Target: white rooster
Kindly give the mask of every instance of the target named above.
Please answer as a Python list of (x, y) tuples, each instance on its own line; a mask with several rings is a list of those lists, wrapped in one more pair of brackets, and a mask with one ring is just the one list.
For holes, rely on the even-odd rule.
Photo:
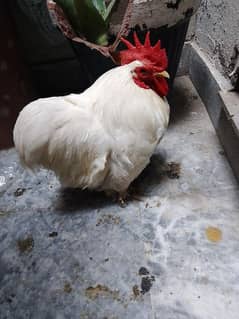
[(128, 48), (119, 52), (117, 58), (121, 65), (105, 73), (89, 88), (81, 94), (71, 94), (66, 96), (43, 98), (30, 103), (22, 110), (16, 122), (14, 130), (14, 142), (23, 164), (31, 169), (40, 166), (54, 171), (64, 186), (110, 192), (115, 191), (123, 199), (131, 182), (139, 175), (149, 162), (151, 156), (169, 124), (169, 106), (165, 97), (168, 91), (168, 86), (165, 77), (169, 76), (165, 70), (167, 66), (167, 58), (165, 50), (160, 48), (160, 41), (155, 45), (151, 47), (149, 31), (144, 44), (140, 43), (136, 33), (134, 33), (135, 46), (124, 38), (120, 39)]

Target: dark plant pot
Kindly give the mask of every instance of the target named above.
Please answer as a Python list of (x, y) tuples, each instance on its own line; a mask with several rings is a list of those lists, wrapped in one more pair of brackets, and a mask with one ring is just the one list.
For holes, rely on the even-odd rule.
[[(188, 27), (189, 19), (184, 19), (186, 20), (170, 28), (166, 27), (162, 27), (155, 29), (150, 29), (151, 37), (151, 42), (152, 44), (156, 43), (160, 38), (162, 47), (166, 48), (167, 53), (169, 62), (168, 69), (170, 76), (170, 85), (172, 85), (174, 79), (177, 71)], [(97, 51), (89, 49), (89, 48), (82, 44), (80, 44), (70, 41), (78, 59), (82, 66), (84, 70), (85, 85), (84, 88), (88, 87), (101, 75), (111, 68), (115, 67), (115, 64), (110, 59), (103, 56)], [(128, 38), (133, 42), (133, 31), (136, 30), (142, 42), (145, 38), (146, 30), (142, 31), (137, 29), (131, 31)], [(118, 49), (122, 49), (124, 48), (121, 44)]]

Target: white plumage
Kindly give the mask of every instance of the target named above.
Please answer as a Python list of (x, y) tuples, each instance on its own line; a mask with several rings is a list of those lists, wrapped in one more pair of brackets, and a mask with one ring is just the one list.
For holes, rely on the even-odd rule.
[(169, 107), (166, 99), (161, 97), (152, 90), (142, 88), (135, 83), (133, 79), (135, 68), (144, 65), (139, 60), (113, 69), (104, 74), (88, 89), (80, 94), (72, 94), (65, 96), (39, 99), (29, 104), (21, 111), (14, 128), (14, 142), (23, 164), (32, 169), (38, 165), (54, 171), (64, 186), (121, 192), (126, 191), (131, 182), (136, 178), (149, 162), (149, 160), (167, 127), (169, 119)]

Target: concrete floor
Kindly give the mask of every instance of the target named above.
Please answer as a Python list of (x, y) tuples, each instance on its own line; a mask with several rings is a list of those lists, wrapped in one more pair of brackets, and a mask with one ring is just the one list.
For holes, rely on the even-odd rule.
[[(172, 102), (172, 114), (171, 125), (150, 165), (136, 182), (136, 186), (141, 194), (141, 201), (130, 202), (126, 208), (119, 207), (101, 194), (66, 190), (62, 190), (52, 173), (41, 170), (34, 176), (20, 166), (14, 150), (0, 152), (0, 318), (60, 319), (64, 318), (91, 319), (217, 319), (237, 319), (239, 311), (239, 189), (213, 129), (205, 109), (188, 77), (179, 77), (176, 82)], [(180, 163), (181, 171), (178, 179), (166, 172), (165, 161)]]

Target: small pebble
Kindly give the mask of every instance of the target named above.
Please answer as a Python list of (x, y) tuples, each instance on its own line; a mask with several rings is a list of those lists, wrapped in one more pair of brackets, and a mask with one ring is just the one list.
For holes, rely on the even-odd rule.
[(59, 234), (55, 231), (54, 231), (50, 233), (49, 232), (49, 237), (55, 237)]
[(18, 189), (14, 192), (14, 196), (18, 197), (21, 196), (22, 196), (26, 189), (22, 188), (16, 188)]

